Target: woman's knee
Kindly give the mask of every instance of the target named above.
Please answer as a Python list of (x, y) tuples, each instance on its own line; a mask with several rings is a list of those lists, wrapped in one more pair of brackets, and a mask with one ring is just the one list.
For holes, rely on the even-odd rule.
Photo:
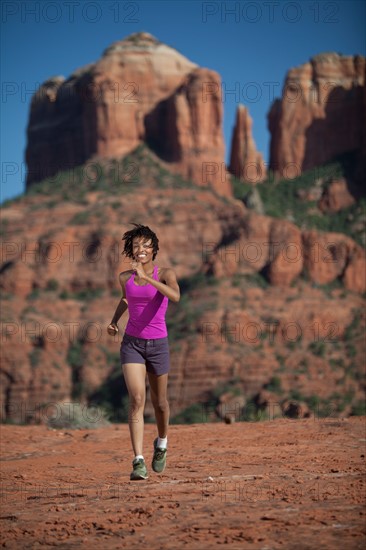
[(169, 408), (169, 404), (167, 400), (167, 399), (162, 400), (162, 399), (153, 401), (153, 403), (154, 409), (162, 413), (166, 412)]
[(145, 403), (145, 394), (141, 393), (134, 393), (129, 396), (130, 404), (134, 409), (138, 409), (144, 407)]

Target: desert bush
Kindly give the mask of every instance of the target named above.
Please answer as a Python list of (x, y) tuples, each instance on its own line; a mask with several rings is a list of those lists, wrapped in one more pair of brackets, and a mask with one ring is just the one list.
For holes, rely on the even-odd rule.
[(50, 428), (59, 429), (94, 429), (108, 425), (109, 421), (107, 420), (105, 411), (99, 407), (83, 405), (77, 402), (67, 402), (65, 403), (57, 403), (53, 404), (54, 408), (54, 412), (48, 419), (47, 424)]

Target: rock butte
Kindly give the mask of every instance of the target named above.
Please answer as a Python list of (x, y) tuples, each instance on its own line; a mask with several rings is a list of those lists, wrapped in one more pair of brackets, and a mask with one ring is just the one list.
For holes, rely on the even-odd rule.
[[(32, 99), (28, 128), (28, 141), (26, 156), (28, 167), (27, 186), (59, 171), (83, 164), (90, 159), (121, 157), (129, 153), (138, 145), (144, 142), (169, 164), (171, 170), (203, 186), (211, 186), (221, 195), (232, 196), (230, 181), (225, 166), (225, 150), (223, 136), (223, 113), (220, 76), (214, 71), (199, 67), (174, 49), (160, 42), (149, 33), (136, 33), (111, 45), (97, 62), (75, 71), (69, 78), (55, 77), (44, 82)], [(316, 56), (306, 63), (290, 70), (286, 76), (282, 97), (274, 102), (268, 115), (271, 136), (269, 168), (279, 175), (290, 178), (308, 169), (330, 161), (337, 155), (347, 152), (355, 153), (355, 178), (362, 179), (366, 166), (366, 119), (365, 58), (361, 56), (344, 56), (334, 53), (324, 53)], [(246, 107), (239, 105), (237, 112), (231, 147), (229, 171), (242, 180), (257, 183), (265, 178), (266, 170), (261, 153), (257, 152), (252, 135), (252, 120)]]
[(306, 63), (290, 70), (286, 77), (282, 97), (274, 102), (268, 116), (271, 139), (269, 168), (282, 176), (293, 177), (303, 171), (331, 161), (335, 156), (348, 152), (354, 152), (357, 163), (356, 173), (360, 179), (365, 172), (366, 141), (365, 136), (366, 118), (365, 57), (359, 55), (351, 56), (343, 56), (336, 53), (324, 53), (316, 56)]
[[(84, 164), (89, 159), (125, 156), (143, 142), (147, 143), (160, 157), (169, 162), (171, 171), (176, 172), (202, 186), (211, 185), (219, 194), (231, 195), (231, 186), (228, 178), (223, 178), (221, 169), (224, 159), (224, 143), (222, 131), (223, 110), (220, 95), (220, 77), (216, 72), (199, 67), (174, 50), (147, 33), (136, 33), (107, 48), (100, 60), (75, 72), (66, 80), (60, 76), (47, 80), (33, 97), (28, 128), (28, 144), (26, 152), (26, 159), (29, 169), (27, 186), (61, 170)], [(208, 90), (203, 99), (206, 86)]]

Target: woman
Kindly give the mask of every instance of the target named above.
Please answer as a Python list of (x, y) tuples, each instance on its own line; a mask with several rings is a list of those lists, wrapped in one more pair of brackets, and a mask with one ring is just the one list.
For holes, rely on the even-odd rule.
[(149, 227), (138, 224), (132, 224), (136, 228), (125, 233), (121, 239), (125, 241), (123, 254), (132, 259), (131, 265), (132, 269), (120, 273), (119, 278), (122, 290), (122, 296), (111, 322), (107, 329), (111, 336), (118, 332), (117, 322), (128, 307), (129, 318), (121, 345), (121, 358), (122, 368), (129, 396), (129, 427), (132, 445), (135, 456), (133, 460), (133, 470), (130, 476), (130, 480), (147, 479), (148, 475), (143, 453), (144, 408), (146, 397), (145, 385), (146, 371), (148, 376), (152, 403), (154, 408), (158, 432), (158, 436), (154, 441), (152, 467), (155, 472), (161, 473), (165, 469), (167, 453), (167, 434), (169, 419), (169, 405), (167, 399), (167, 385), (170, 366), (168, 337), (165, 316), (169, 300), (176, 302), (180, 301), (180, 291), (174, 269), (159, 267), (153, 263), (159, 249), (159, 241), (156, 235)]

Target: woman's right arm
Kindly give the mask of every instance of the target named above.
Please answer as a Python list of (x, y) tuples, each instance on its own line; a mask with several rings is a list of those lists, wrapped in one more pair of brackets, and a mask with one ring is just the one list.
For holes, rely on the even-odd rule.
[(124, 273), (120, 273), (119, 280), (121, 285), (122, 291), (122, 296), (113, 316), (111, 322), (107, 328), (108, 333), (113, 336), (119, 331), (117, 323), (121, 317), (125, 312), (128, 308), (126, 297), (125, 288), (126, 276), (126, 272), (122, 272)]

